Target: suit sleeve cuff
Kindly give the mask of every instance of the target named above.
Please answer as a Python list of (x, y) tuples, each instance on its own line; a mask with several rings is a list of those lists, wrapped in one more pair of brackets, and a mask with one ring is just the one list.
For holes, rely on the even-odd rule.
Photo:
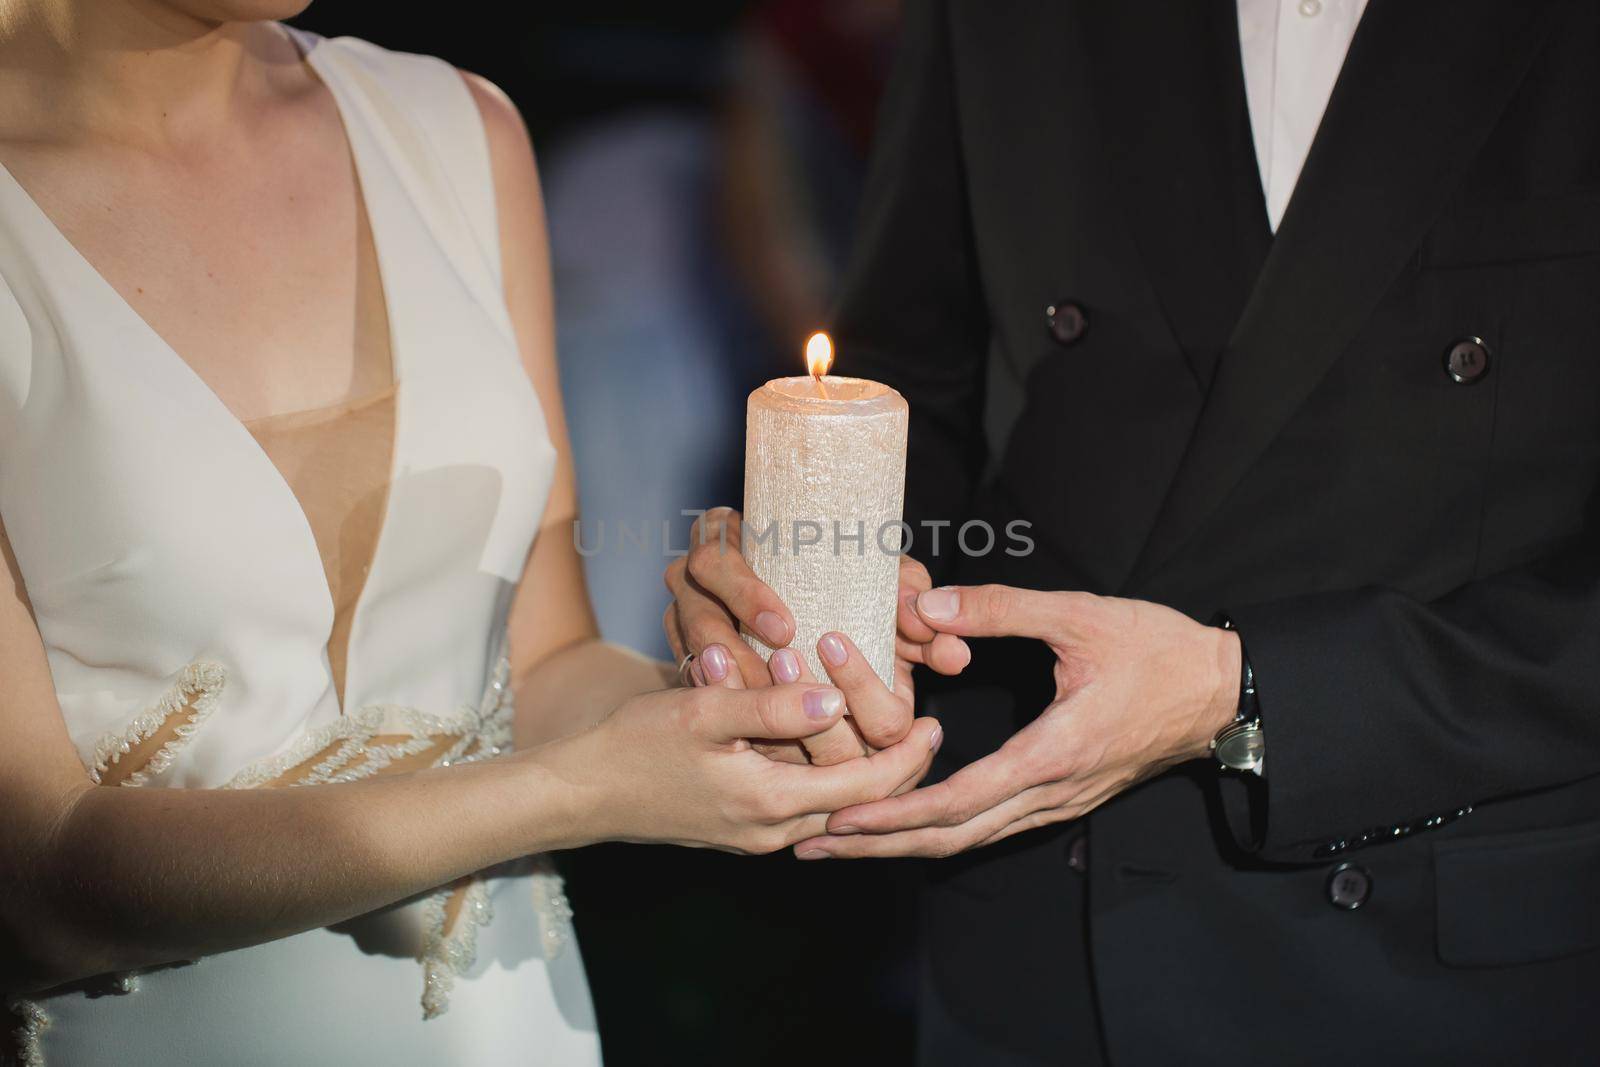
[(1226, 774), (1220, 784), (1222, 814), (1235, 841), (1244, 850), (1276, 862), (1313, 862), (1444, 823), (1463, 812), (1437, 810), (1439, 801), (1416, 766), (1427, 750), (1415, 735), (1416, 723), (1403, 709), (1404, 652), (1376, 620), (1381, 614), (1380, 593), (1356, 592), (1309, 596), (1228, 610), (1253, 666), (1267, 756), (1274, 767), (1269, 777)]

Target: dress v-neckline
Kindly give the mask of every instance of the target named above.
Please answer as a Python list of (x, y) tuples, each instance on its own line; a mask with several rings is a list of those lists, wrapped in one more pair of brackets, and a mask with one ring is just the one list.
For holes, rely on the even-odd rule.
[[(265, 477), (298, 518), (300, 551), (314, 566), (330, 637), (336, 610), (333, 591), (306, 507), (247, 423), (230, 408), (210, 384), (77, 247), (4, 164), (0, 162), (0, 180), (11, 187), (19, 201), (36, 216), (42, 228), (87, 275), (108, 294), (112, 304), (132, 319), (176, 371), (193, 383), (239, 439), (255, 465), (265, 470)], [(395, 306), (391, 273), (385, 270), (383, 243), (371, 209), (369, 169), (362, 166), (362, 155), (352, 119), (340, 91), (325, 74), (316, 56), (325, 38), (304, 34), (281, 24), (275, 24), (333, 100), (350, 158), (358, 210), (365, 218), (373, 249), (374, 267), (385, 313), (390, 382), (397, 398), (388, 482), (392, 488), (401, 462), (400, 440), (403, 424), (398, 399), (402, 384), (402, 360), (395, 333)], [(347, 713), (351, 678), (355, 677), (361, 615), (374, 579), (390, 522), (394, 493), (388, 492), (373, 547), (371, 570), (355, 601), (345, 655), (345, 688), (335, 694), (341, 716)], [(327, 643), (324, 639), (324, 660), (327, 664)]]

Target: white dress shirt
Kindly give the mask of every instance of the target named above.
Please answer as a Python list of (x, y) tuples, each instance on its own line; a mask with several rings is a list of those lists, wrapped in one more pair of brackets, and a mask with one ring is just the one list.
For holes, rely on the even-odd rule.
[(1245, 87), (1255, 149), (1271, 228), (1275, 233), (1289, 201), (1367, 0), (1236, 0)]

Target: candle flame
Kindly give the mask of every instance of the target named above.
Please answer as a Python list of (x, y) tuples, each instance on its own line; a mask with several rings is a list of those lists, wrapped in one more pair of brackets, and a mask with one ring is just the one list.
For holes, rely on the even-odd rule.
[(833, 345), (830, 337), (825, 331), (817, 331), (808, 338), (805, 348), (805, 355), (808, 371), (813, 378), (820, 380), (829, 370), (833, 362)]

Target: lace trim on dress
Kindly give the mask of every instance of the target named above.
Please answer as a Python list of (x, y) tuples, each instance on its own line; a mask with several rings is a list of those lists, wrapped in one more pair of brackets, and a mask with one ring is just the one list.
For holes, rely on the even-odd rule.
[[(304, 735), (289, 750), (244, 768), (226, 784), (229, 789), (355, 781), (375, 775), (402, 759), (435, 750), (438, 754), (427, 765), (444, 766), (494, 757), (510, 748), (513, 705), (509, 683), (510, 661), (501, 656), (480, 705), (449, 715), (435, 715), (402, 706), (378, 705), (363, 708)], [(419, 958), (425, 974), (421, 999), (424, 1019), (445, 1013), (455, 981), (475, 960), (478, 929), (493, 917), (485, 880), (475, 874), (464, 881), (435, 891), (425, 903), (426, 943)], [(534, 897), (540, 920), (542, 953), (547, 960), (555, 958), (571, 936), (572, 911), (559, 876), (544, 866), (533, 877)]]
[(558, 957), (571, 938), (574, 911), (564, 891), (564, 879), (541, 858), (541, 866), (532, 876), (532, 887), (536, 912), (539, 917), (541, 933), (541, 947), (545, 960), (550, 961)]
[[(483, 877), (474, 874), (451, 888), (437, 892), (426, 902), (424, 917), (428, 939), (421, 957), (424, 968), (423, 1012), (425, 1020), (444, 1013), (455, 979), (475, 963), (479, 929), (493, 919), (493, 907)], [(564, 881), (542, 856), (531, 876), (532, 897), (540, 927), (540, 951), (547, 962), (558, 957), (571, 938), (573, 910), (564, 891)]]
[(213, 710), (227, 679), (226, 671), (218, 663), (198, 662), (185, 667), (175, 684), (151, 707), (138, 715), (120, 732), (113, 731), (102, 736), (96, 745), (89, 774), (97, 785), (125, 757), (138, 746), (154, 737), (176, 717), (187, 709), (187, 715), (170, 737), (144, 764), (116, 784), (131, 787), (143, 786), (170, 767), (177, 754), (191, 741), (196, 731)]
[(18, 1024), (13, 1033), (18, 1064), (24, 1067), (44, 1067), (44, 1058), (40, 1047), (41, 1035), (50, 1027), (50, 1019), (41, 1007), (33, 1001), (13, 997), (7, 999), (7, 1009), (17, 1017)]
[[(373, 776), (400, 759), (436, 748), (447, 738), (453, 739), (430, 767), (494, 757), (509, 748), (511, 733), (511, 704), (507, 695), (508, 661), (501, 660), (479, 708), (466, 707), (453, 714), (437, 715), (398, 705), (372, 705), (343, 716), (301, 736), (287, 751), (248, 765), (227, 782), (224, 788), (241, 789), (273, 785), (304, 785), (354, 781)], [(377, 739), (402, 737), (392, 742)]]
[(456, 977), (463, 974), (476, 960), (478, 929), (492, 919), (493, 911), (486, 887), (481, 877), (472, 874), (458, 886), (434, 893), (424, 906), (424, 920), (427, 931), (427, 942), (420, 957), (424, 970), (424, 987), (421, 1001), (424, 1019), (434, 1018), (446, 1012)]

